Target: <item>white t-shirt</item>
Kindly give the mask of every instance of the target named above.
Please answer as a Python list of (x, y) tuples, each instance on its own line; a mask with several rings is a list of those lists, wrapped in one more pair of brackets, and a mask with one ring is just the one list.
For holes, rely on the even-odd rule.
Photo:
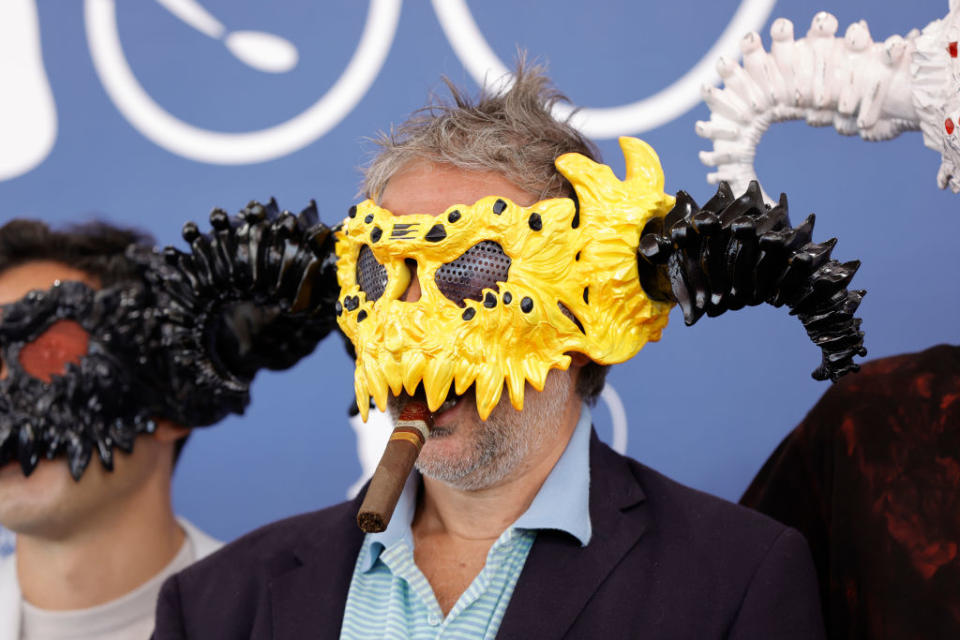
[(155, 576), (134, 590), (115, 600), (101, 605), (85, 609), (64, 611), (48, 611), (22, 601), (20, 640), (147, 640), (153, 632), (157, 599), (163, 582), (168, 577), (192, 564), (198, 558), (195, 546), (189, 536), (185, 536), (184, 542), (176, 556)]

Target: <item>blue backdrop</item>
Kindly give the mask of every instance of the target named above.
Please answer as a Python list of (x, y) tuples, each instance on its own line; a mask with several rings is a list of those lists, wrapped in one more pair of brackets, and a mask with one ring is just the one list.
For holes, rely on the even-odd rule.
[[(236, 210), (251, 199), (277, 198), (282, 207), (298, 210), (314, 197), (326, 222), (335, 223), (355, 200), (359, 171), (372, 149), (364, 138), (401, 120), (440, 85), (442, 73), (471, 90), (477, 86), (454, 51), (430, 3), (423, 0), (402, 4), (393, 38), (373, 33), (361, 47), (366, 58), (342, 101), (321, 104), (355, 55), (371, 10), (390, 33), (390, 13), (401, 1), (295, 0), (279, 3), (232, 0), (203, 0), (204, 14), (191, 1), (117, 2), (115, 30), (109, 21), (112, 0), (38, 1), (41, 74), (33, 73), (22, 92), (8, 79), (1, 100), (25, 103), (38, 122), (0, 138), (0, 153), (11, 167), (0, 181), (0, 221), (26, 215), (61, 224), (96, 217), (148, 229), (163, 243), (179, 243), (179, 228), (188, 218), (204, 222), (212, 206)], [(919, 133), (908, 133), (891, 142), (874, 144), (793, 123), (775, 126), (761, 143), (757, 165), (767, 191), (788, 191), (794, 222), (815, 210), (818, 239), (839, 236), (835, 257), (864, 261), (854, 285), (870, 290), (861, 308), (871, 358), (956, 340), (960, 221), (956, 196), (935, 187), (939, 155), (924, 147)], [(827, 387), (809, 378), (820, 357), (797, 321), (781, 310), (757, 307), (685, 328), (676, 310), (661, 343), (648, 345), (633, 361), (614, 368), (610, 380), (625, 402), (629, 424), (628, 453), (685, 483), (735, 501), (769, 453)], [(247, 413), (194, 433), (175, 474), (176, 509), (211, 533), (227, 540), (273, 519), (340, 501), (361, 471), (346, 410), (352, 396), (352, 367), (338, 339), (330, 339), (292, 371), (260, 375)], [(636, 101), (668, 86), (704, 57), (740, 6), (739, 0), (661, 2), (487, 1), (470, 3), (475, 22), (495, 53), (509, 64), (518, 46), (547, 61), (556, 84), (577, 104), (603, 108)], [(800, 37), (818, 8), (831, 10), (845, 26), (866, 17), (875, 40), (923, 26), (947, 12), (946, 0), (883, 3), (847, 0), (817, 7), (802, 0), (779, 0), (761, 32), (769, 45), (768, 24), (776, 16), (792, 19)], [(694, 122), (710, 116), (700, 103), (642, 135), (661, 155), (669, 190), (686, 189), (701, 203), (713, 193), (696, 153), (711, 146), (694, 134)], [(280, 125), (313, 108), (317, 118), (288, 134), (276, 132), (263, 141), (211, 136), (204, 131), (243, 133)], [(606, 161), (622, 176), (622, 157), (614, 139), (598, 140)], [(611, 418), (602, 406), (595, 414), (602, 438), (611, 439)], [(43, 85), (52, 91), (56, 129), (44, 114)], [(8, 23), (0, 28), (24, 39), (33, 32)], [(283, 38), (253, 41), (241, 32), (253, 30)], [(35, 0), (3, 0), (29, 10)], [(250, 160), (228, 165), (217, 154)], [(142, 97), (163, 115), (148, 112)], [(30, 62), (7, 59), (0, 66)]]

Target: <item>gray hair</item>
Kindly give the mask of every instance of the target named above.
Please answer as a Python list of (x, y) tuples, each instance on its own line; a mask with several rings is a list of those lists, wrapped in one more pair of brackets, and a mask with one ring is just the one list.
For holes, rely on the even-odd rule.
[[(565, 153), (576, 152), (600, 162), (600, 150), (565, 120), (560, 122), (550, 114), (555, 103), (569, 100), (554, 87), (541, 65), (527, 63), (522, 52), (518, 57), (513, 84), (507, 91), (499, 93), (482, 91), (475, 100), (446, 78), (442, 78), (450, 94), (451, 102), (444, 102), (431, 95), (431, 103), (413, 113), (406, 121), (372, 139), (380, 149), (363, 172), (363, 189), (365, 196), (379, 201), (390, 178), (410, 163), (424, 161), (453, 166), (467, 171), (494, 171), (540, 199), (556, 197), (576, 197), (572, 187), (556, 168), (553, 160)], [(603, 388), (608, 367), (591, 362), (581, 368), (576, 391), (587, 404), (594, 404)]]
[(599, 162), (600, 154), (596, 146), (565, 121), (557, 121), (551, 114), (552, 106), (568, 99), (552, 85), (542, 66), (525, 63), (521, 56), (515, 72), (515, 81), (508, 91), (500, 93), (483, 92), (474, 100), (444, 77), (452, 102), (438, 101), (434, 95), (430, 104), (414, 112), (406, 121), (373, 139), (380, 150), (364, 171), (363, 189), (367, 197), (378, 199), (390, 178), (409, 163), (420, 160), (449, 165), (465, 170), (497, 172), (518, 186), (542, 199), (573, 195), (572, 188), (554, 166), (554, 160), (563, 153), (578, 152)]

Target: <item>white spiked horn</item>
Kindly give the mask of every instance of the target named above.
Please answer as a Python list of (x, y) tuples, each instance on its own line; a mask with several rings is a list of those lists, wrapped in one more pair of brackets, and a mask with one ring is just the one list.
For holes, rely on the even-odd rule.
[(770, 32), (772, 43), (769, 52), (764, 49), (759, 34), (751, 32), (741, 40), (742, 65), (721, 58), (716, 65), (725, 87), (703, 86), (703, 97), (711, 111), (710, 120), (696, 122), (697, 135), (713, 140), (714, 150), (700, 152), (702, 162), (717, 169), (707, 176), (709, 182), (729, 181), (735, 193), (745, 190), (751, 180), (757, 180), (754, 164), (757, 145), (767, 129), (775, 122), (804, 119), (812, 126), (833, 125), (841, 135), (858, 135), (870, 141), (890, 139), (907, 130), (922, 130), (925, 145), (941, 153), (942, 159), (937, 178), (938, 185), (960, 194), (960, 62), (957, 56), (957, 41), (960, 36), (960, 0), (950, 0), (949, 15), (903, 37), (896, 35), (879, 44), (872, 40), (865, 20), (850, 25), (843, 38), (836, 37), (839, 21), (827, 12), (817, 13), (805, 38), (794, 39), (792, 22), (782, 18), (774, 21)]

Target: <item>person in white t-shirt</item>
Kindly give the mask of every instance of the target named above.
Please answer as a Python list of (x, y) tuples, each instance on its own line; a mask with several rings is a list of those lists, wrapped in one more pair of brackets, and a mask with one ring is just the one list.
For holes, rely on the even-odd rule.
[[(127, 434), (119, 427), (96, 431), (97, 411), (109, 409), (128, 381), (119, 375), (116, 389), (93, 399), (79, 383), (74, 403), (91, 405), (65, 416), (50, 396), (56, 386), (87, 371), (81, 361), (96, 350), (82, 320), (54, 314), (15, 348), (4, 343), (0, 385), (6, 384), (4, 400), (0, 400), (0, 524), (16, 534), (16, 553), (0, 560), (0, 640), (148, 638), (152, 632), (156, 598), (163, 579), (217, 549), (221, 544), (174, 514), (171, 502), (171, 475), (189, 429), (164, 419), (134, 421), (139, 429)], [(137, 269), (126, 254), (129, 245), (151, 246), (150, 239), (136, 232), (99, 223), (55, 232), (39, 221), (15, 220), (0, 228), (0, 305), (25, 301), (45, 313), (41, 300), (60, 295), (58, 308), (80, 309), (92, 293), (136, 277)], [(31, 409), (46, 431), (29, 429)], [(16, 325), (15, 309), (4, 307), (11, 325)], [(71, 289), (67, 282), (87, 285)], [(3, 337), (11, 333), (0, 325)]]

